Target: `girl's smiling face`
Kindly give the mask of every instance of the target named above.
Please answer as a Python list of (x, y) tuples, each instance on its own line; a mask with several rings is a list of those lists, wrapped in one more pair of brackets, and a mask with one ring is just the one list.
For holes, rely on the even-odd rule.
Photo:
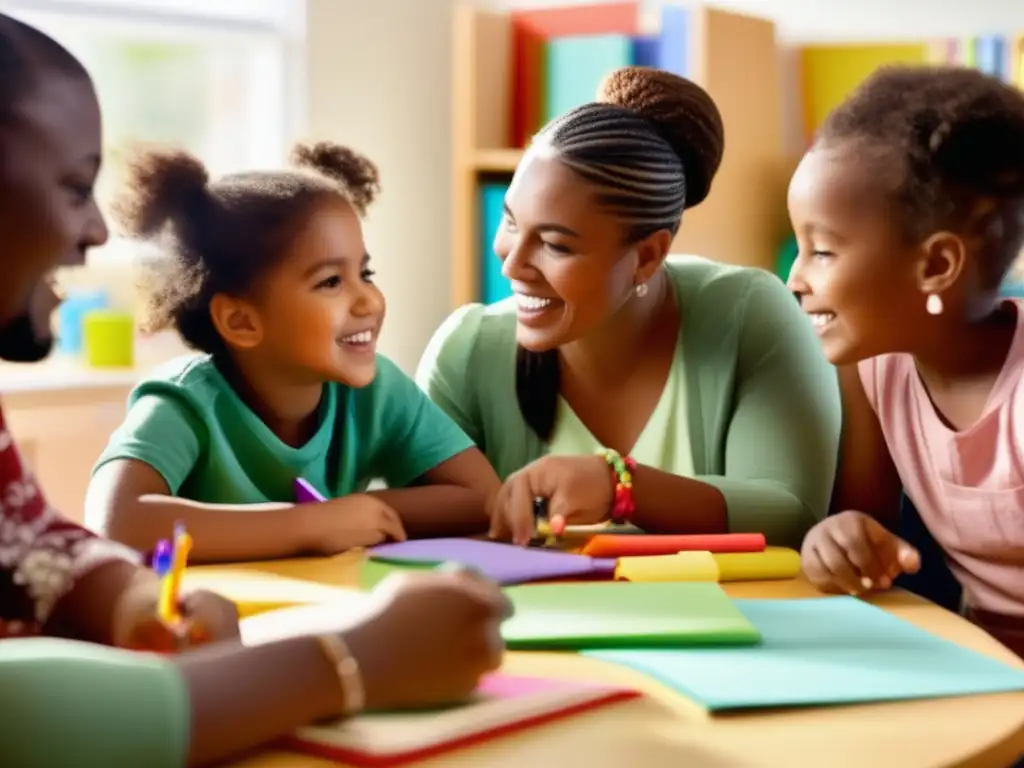
[(847, 364), (883, 353), (909, 350), (928, 316), (925, 309), (926, 296), (920, 288), (921, 247), (908, 242), (889, 191), (897, 187), (901, 168), (886, 164), (864, 147), (843, 145), (815, 147), (805, 155), (792, 178), (788, 193), (788, 209), (800, 251), (787, 280), (820, 336), (828, 359), (835, 364)]
[(376, 374), (376, 345), (386, 311), (384, 296), (374, 282), (358, 215), (340, 195), (324, 195), (299, 230), (283, 259), (259, 278), (250, 294), (244, 297), (216, 296), (212, 307), (222, 334), (231, 346), (259, 359), (262, 366), (297, 382), (338, 381), (355, 388), (369, 385)]

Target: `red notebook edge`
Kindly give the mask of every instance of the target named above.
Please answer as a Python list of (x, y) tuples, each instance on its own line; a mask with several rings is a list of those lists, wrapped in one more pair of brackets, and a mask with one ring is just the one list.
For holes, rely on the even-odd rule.
[(376, 756), (301, 739), (296, 736), (289, 736), (279, 742), (283, 749), (341, 763), (347, 763), (360, 768), (394, 768), (425, 760), (449, 752), (469, 747), (534, 727), (554, 722), (598, 708), (639, 698), (643, 695), (635, 689), (608, 689), (605, 694), (553, 711), (528, 717), (439, 744), (404, 752)]
[(640, 19), (642, 4), (636, 0), (625, 2), (588, 4), (576, 6), (514, 10), (510, 12), (512, 40), (510, 145), (517, 148), (525, 147), (536, 131), (542, 127), (541, 105), (544, 97), (544, 77), (545, 39), (556, 36), (584, 34), (640, 34)]

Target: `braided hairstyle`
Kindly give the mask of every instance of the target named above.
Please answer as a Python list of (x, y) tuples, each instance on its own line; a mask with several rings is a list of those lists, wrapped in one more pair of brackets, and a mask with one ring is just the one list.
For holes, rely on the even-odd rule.
[(378, 168), (365, 157), (345, 147), (325, 142), (295, 146), (292, 155), (293, 170), (236, 173), (212, 182), (203, 163), (185, 151), (147, 150), (128, 162), (126, 192), (114, 203), (115, 215), (129, 236), (162, 241), (160, 254), (143, 260), (140, 280), (144, 303), (142, 326), (151, 332), (173, 327), (191, 348), (217, 355), (226, 351), (210, 315), (210, 300), (219, 293), (243, 297), (269, 268), (279, 263), (317, 205), (330, 196), (343, 196), (361, 216), (379, 192)]
[[(661, 70), (627, 66), (610, 73), (602, 83), (596, 101), (572, 110), (543, 127), (530, 145), (550, 154), (595, 187), (597, 203), (625, 224), (627, 245), (661, 230), (677, 233), (684, 210), (702, 202), (707, 196), (723, 155), (724, 129), (720, 112), (708, 93), (693, 82)], [(516, 359), (516, 391), (519, 407), (527, 423), (543, 441), (550, 439), (554, 426), (560, 382), (559, 351), (532, 352), (519, 346)]]
[(914, 245), (936, 231), (947, 230), (961, 235), (971, 246), (987, 289), (998, 287), (1024, 244), (1024, 93), (974, 69), (944, 66), (926, 67), (895, 66), (878, 69), (846, 101), (830, 114), (820, 129), (816, 142), (828, 146), (852, 141), (854, 147), (900, 171), (898, 183), (889, 191), (898, 212), (903, 236)]

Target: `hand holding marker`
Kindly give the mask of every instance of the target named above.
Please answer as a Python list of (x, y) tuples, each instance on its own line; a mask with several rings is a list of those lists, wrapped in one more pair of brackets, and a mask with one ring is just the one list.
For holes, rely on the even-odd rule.
[(192, 545), (192, 540), (182, 524), (177, 524), (174, 531), (173, 543), (166, 540), (158, 542), (153, 559), (153, 569), (162, 580), (158, 604), (158, 614), (161, 620), (173, 629), (182, 623), (179, 598), (181, 581)]
[(533, 509), (536, 532), (534, 542), (534, 546), (555, 546), (558, 542), (558, 538), (564, 533), (565, 525), (564, 518), (557, 518), (553, 521), (549, 520), (547, 499), (542, 497), (535, 497), (533, 501)]

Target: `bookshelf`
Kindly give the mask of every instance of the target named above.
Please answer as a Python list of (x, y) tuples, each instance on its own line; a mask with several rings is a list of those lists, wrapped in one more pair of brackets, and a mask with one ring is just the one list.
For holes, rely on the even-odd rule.
[[(710, 195), (699, 207), (687, 212), (672, 252), (697, 254), (722, 261), (771, 269), (786, 226), (784, 202), (786, 174), (791, 164), (784, 151), (780, 57), (773, 23), (765, 20), (691, 4), (688, 11), (686, 51), (689, 76), (708, 90), (722, 111), (726, 135), (725, 156)], [(482, 259), (494, 256), (482, 253), (479, 202), (480, 187), (489, 181), (511, 178), (523, 151), (509, 146), (513, 54), (511, 12), (463, 5), (455, 7), (453, 43), (453, 119), (452, 298), (455, 306), (481, 300)]]
[(973, 67), (1024, 90), (1024, 35), (1010, 34), (908, 41), (903, 43), (870, 41), (803, 46), (800, 51), (800, 83), (804, 112), (804, 139), (809, 142), (830, 111), (840, 104), (851, 92), (880, 67), (890, 65), (951, 65)]

